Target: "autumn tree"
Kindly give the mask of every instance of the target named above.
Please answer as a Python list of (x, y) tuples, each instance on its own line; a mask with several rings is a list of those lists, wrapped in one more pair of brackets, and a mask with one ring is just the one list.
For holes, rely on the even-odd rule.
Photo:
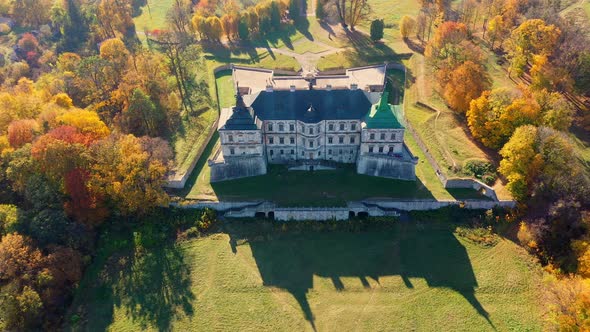
[[(583, 167), (577, 158), (572, 144), (564, 134), (549, 128), (528, 125), (517, 128), (511, 138), (499, 152), (503, 158), (498, 171), (508, 179), (507, 188), (517, 200), (524, 202), (529, 197), (539, 196), (543, 199), (555, 199), (561, 197), (585, 197), (588, 191), (589, 179)], [(572, 156), (565, 159), (564, 156)]]
[(400, 32), (402, 36), (404, 39), (408, 39), (414, 32), (416, 27), (416, 22), (412, 17), (405, 15), (401, 18), (400, 23)]
[(587, 315), (590, 311), (590, 281), (579, 276), (569, 276), (551, 280), (544, 289), (543, 300), (546, 304), (548, 309), (548, 320), (552, 327), (560, 331), (583, 331), (590, 328), (590, 322)]
[(149, 97), (140, 89), (135, 89), (132, 94), (128, 108), (123, 114), (123, 120), (125, 127), (129, 133), (132, 133), (137, 136), (142, 136), (146, 135), (153, 136), (159, 136), (161, 133), (163, 127), (164, 129), (165, 115), (161, 110), (156, 107)]
[(221, 21), (218, 17), (214, 16), (210, 17), (208, 17), (205, 21), (205, 25), (206, 29), (204, 34), (208, 39), (216, 41), (220, 41), (223, 31), (223, 26)]
[(32, 142), (36, 132), (38, 129), (37, 121), (29, 119), (24, 120), (18, 120), (14, 121), (9, 125), (7, 130), (8, 140), (10, 144), (13, 148), (21, 148), (24, 144)]
[(12, 233), (2, 237), (0, 244), (0, 280), (5, 280), (24, 279), (32, 277), (43, 267), (43, 258), (41, 252), (33, 246), (30, 239), (16, 233)]
[(565, 99), (557, 93), (552, 93), (545, 91), (532, 91), (524, 88), (521, 94), (504, 88), (491, 91), (486, 91), (478, 98), (473, 100), (466, 115), (469, 127), (473, 136), (487, 147), (499, 149), (508, 141), (518, 127), (524, 125), (531, 125), (546, 126), (558, 130), (565, 130), (571, 125), (573, 114), (573, 109)]
[(452, 70), (462, 63), (468, 60), (479, 64), (481, 55), (476, 48), (467, 41), (468, 36), (466, 26), (462, 23), (449, 21), (443, 23), (435, 32), (434, 36), (425, 49), (425, 56), (437, 69), (444, 68), (448, 70)]
[(443, 85), (443, 96), (445, 100), (451, 108), (461, 113), (468, 112), (470, 102), (480, 96), (483, 91), (489, 88), (491, 84), (489, 76), (482, 65), (470, 61), (466, 61), (450, 73), (449, 80)]
[(17, 23), (22, 26), (38, 27), (49, 22), (49, 14), (52, 4), (52, 0), (14, 0), (12, 11), (14, 17)]
[(18, 207), (14, 205), (8, 204), (0, 204), (0, 238), (5, 235), (16, 231), (16, 227), (19, 220), (23, 211), (20, 211)]
[(104, 40), (120, 37), (126, 39), (134, 38), (135, 34), (135, 27), (132, 16), (132, 8), (130, 0), (101, 0), (98, 4), (96, 14), (97, 26), (100, 37)]
[(506, 37), (510, 34), (510, 27), (502, 15), (495, 15), (488, 23), (487, 30), (488, 34), (488, 38), (491, 44), (490, 47), (493, 51), (496, 41), (500, 41), (500, 46)]
[(92, 147), (93, 162), (90, 170), (91, 176), (89, 184), (93, 191), (102, 187), (107, 198), (123, 215), (141, 215), (150, 211), (155, 207), (167, 204), (168, 196), (162, 189), (166, 175), (169, 169), (169, 165), (158, 160), (151, 159), (148, 153), (143, 149), (139, 139), (131, 135), (117, 137), (113, 136), (101, 141)]
[(511, 61), (511, 68), (519, 76), (522, 74), (526, 66), (532, 62), (534, 55), (551, 55), (554, 50), (560, 34), (560, 29), (553, 25), (547, 25), (542, 19), (532, 19), (524, 22), (517, 28), (513, 30), (510, 37), (507, 42), (507, 46), (508, 56)]

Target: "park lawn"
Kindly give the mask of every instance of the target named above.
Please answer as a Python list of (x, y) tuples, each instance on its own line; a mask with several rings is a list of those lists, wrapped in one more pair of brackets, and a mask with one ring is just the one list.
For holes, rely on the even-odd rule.
[(143, 6), (140, 8), (141, 14), (135, 17), (134, 21), (137, 31), (142, 32), (145, 30), (151, 31), (157, 29), (165, 29), (167, 25), (166, 19), (166, 15), (168, 11), (172, 6), (175, 0), (147, 0), (148, 5)]
[(64, 330), (105, 331), (335, 331), (541, 331), (544, 308), (539, 302), (542, 273), (531, 257), (513, 242), (502, 239), (494, 247), (484, 247), (456, 235), (454, 226), (435, 221), (392, 224), (355, 232), (341, 231), (281, 230), (257, 221), (223, 221), (221, 233), (178, 243), (161, 240), (146, 248), (132, 248), (143, 232), (114, 232), (101, 240), (97, 256), (87, 271), (78, 290)]

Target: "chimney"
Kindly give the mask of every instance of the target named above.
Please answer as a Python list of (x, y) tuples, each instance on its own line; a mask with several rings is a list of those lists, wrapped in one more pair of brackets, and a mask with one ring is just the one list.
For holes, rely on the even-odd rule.
[(273, 92), (273, 86), (271, 85), (267, 85), (266, 88), (266, 92)]
[(290, 85), (290, 92), (295, 92), (296, 90), (296, 89), (295, 85)]
[(329, 91), (333, 90), (332, 89), (332, 85), (331, 84), (327, 84), (326, 86), (326, 90)]
[(357, 90), (358, 88), (358, 84), (353, 83), (352, 85), (351, 83), (351, 90)]

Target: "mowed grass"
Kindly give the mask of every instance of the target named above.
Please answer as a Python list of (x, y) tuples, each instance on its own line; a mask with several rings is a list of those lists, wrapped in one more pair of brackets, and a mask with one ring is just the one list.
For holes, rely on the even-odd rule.
[(164, 29), (167, 27), (166, 16), (167, 13), (172, 6), (175, 0), (146, 0), (148, 5), (144, 6), (140, 8), (141, 14), (135, 17), (134, 21), (137, 31), (142, 31), (146, 30), (151, 31), (157, 29)]
[(222, 233), (179, 243), (156, 243), (149, 249), (130, 249), (133, 235), (110, 236), (108, 248), (102, 248), (84, 278), (75, 299), (65, 330), (111, 331), (386, 331), (542, 331), (543, 309), (538, 300), (542, 274), (522, 248), (506, 239), (490, 249), (470, 242), (453, 233), (454, 227), (435, 222), (423, 223), (403, 223), (392, 226), (358, 232), (270, 231), (254, 222), (247, 224), (224, 222)]

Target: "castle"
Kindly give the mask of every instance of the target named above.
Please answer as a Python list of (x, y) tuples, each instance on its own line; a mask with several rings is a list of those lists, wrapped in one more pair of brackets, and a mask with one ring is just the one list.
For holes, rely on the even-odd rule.
[(236, 85), (236, 103), (234, 107), (222, 109), (218, 125), (221, 146), (209, 162), (211, 170), (211, 182), (266, 174), (268, 164), (285, 164), (291, 169), (311, 171), (336, 168), (339, 163), (351, 164), (356, 163), (356, 171), (360, 174), (415, 181), (415, 168), (417, 161), (404, 142), (403, 110), (401, 105), (388, 104), (388, 92), (386, 86), (386, 65), (347, 69), (344, 75), (278, 76), (271, 70), (232, 66), (233, 81)]

